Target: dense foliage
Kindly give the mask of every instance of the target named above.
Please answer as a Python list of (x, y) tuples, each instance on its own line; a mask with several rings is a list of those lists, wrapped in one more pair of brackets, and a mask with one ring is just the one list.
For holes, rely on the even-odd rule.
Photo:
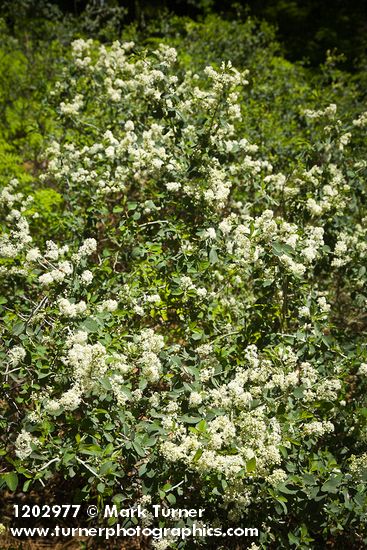
[[(167, 506), (206, 508), (206, 521), (214, 525), (251, 525), (259, 528), (259, 539), (243, 542), (243, 548), (322, 548), (347, 542), (350, 548), (363, 548), (366, 542), (367, 412), (366, 285), (366, 113), (358, 80), (338, 69), (338, 58), (329, 54), (316, 75), (284, 59), (271, 26), (255, 21), (224, 21), (210, 14), (202, 23), (178, 17), (155, 21), (143, 33), (134, 24), (124, 28), (121, 40), (107, 41), (109, 25), (100, 28), (99, 41), (88, 38), (87, 18), (76, 28), (71, 23), (42, 20), (46, 40), (10, 36), (4, 22), (1, 46), (0, 93), (4, 101), (0, 131), (1, 219), (0, 254), (3, 386), (1, 427), (2, 487), (11, 491), (51, 490), (60, 479), (73, 481), (72, 501), (111, 502), (125, 506), (150, 502)], [(154, 541), (155, 548), (210, 547), (211, 541)]]

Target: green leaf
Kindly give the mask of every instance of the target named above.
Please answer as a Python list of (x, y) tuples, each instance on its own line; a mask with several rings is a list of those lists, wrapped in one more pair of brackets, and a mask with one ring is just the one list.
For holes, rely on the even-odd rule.
[(248, 461), (246, 463), (246, 469), (247, 473), (250, 473), (256, 470), (256, 459), (257, 458), (253, 457)]
[(176, 504), (176, 498), (174, 494), (172, 493), (168, 493), (170, 494), (166, 494), (166, 500), (172, 505)]
[(209, 253), (209, 260), (211, 264), (214, 264), (218, 262), (218, 256), (215, 248), (213, 247), (212, 247)]
[(97, 321), (91, 317), (89, 317), (82, 322), (81, 328), (83, 328), (89, 332), (94, 332), (98, 331), (99, 327), (99, 325)]
[(3, 475), (6, 483), (8, 487), (11, 491), (15, 491), (18, 485), (18, 475), (14, 472), (10, 472)]
[(199, 417), (195, 417), (187, 415), (182, 415), (180, 418), (180, 420), (186, 423), (193, 424), (197, 424), (200, 419)]
[(340, 475), (336, 475), (338, 476), (332, 476), (322, 485), (321, 490), (323, 492), (333, 493), (334, 494), (338, 492), (338, 488), (342, 479)]
[(23, 332), (25, 327), (25, 323), (23, 322), (19, 322), (15, 324), (13, 328), (13, 334), (18, 336)]
[(290, 544), (296, 544), (298, 545), (300, 541), (299, 537), (295, 536), (292, 532), (288, 533), (288, 537)]
[(273, 253), (277, 256), (281, 256), (284, 254), (286, 254), (290, 256), (295, 252), (293, 248), (291, 246), (284, 243), (277, 242), (273, 242), (272, 245)]
[(23, 486), (23, 492), (27, 492), (29, 487), (32, 482), (32, 479), (30, 479), (26, 481)]
[(98, 492), (103, 494), (105, 489), (105, 484), (103, 482), (99, 482), (97, 486), (97, 490)]

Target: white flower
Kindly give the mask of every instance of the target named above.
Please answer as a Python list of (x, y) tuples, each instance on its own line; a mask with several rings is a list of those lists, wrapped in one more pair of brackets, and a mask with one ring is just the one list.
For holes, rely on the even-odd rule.
[(357, 119), (353, 120), (353, 125), (357, 126), (358, 127), (363, 127), (367, 126), (367, 111), (366, 111), (362, 113)]
[(83, 99), (81, 95), (77, 94), (74, 99), (74, 100), (68, 103), (64, 102), (60, 102), (60, 110), (62, 114), (71, 116), (76, 115), (80, 112), (79, 111), (83, 105)]
[(232, 228), (232, 224), (229, 218), (225, 218), (227, 219), (223, 219), (219, 224), (219, 228), (221, 232), (225, 235), (229, 234)]
[(322, 207), (318, 204), (316, 202), (313, 198), (309, 198), (307, 201), (307, 207), (310, 212), (313, 216), (317, 216), (321, 215), (323, 211)]
[(302, 253), (305, 258), (307, 262), (311, 262), (316, 258), (317, 254), (317, 249), (311, 246), (307, 246), (309, 247), (304, 248), (302, 252)]
[(358, 457), (354, 456), (356, 455), (351, 455), (350, 459), (350, 471), (353, 477), (359, 481), (363, 481), (362, 480), (365, 475), (367, 471), (367, 453), (365, 453)]
[(170, 191), (177, 191), (181, 188), (181, 184), (178, 182), (167, 182), (166, 185), (167, 190)]
[(111, 312), (115, 311), (118, 307), (118, 303), (117, 301), (112, 299), (109, 299), (104, 301), (97, 307), (98, 311), (102, 312), (104, 311)]
[(58, 264), (58, 270), (65, 274), (65, 275), (69, 275), (72, 274), (73, 270), (73, 268), (72, 264), (68, 261), (63, 261)]
[(95, 239), (93, 238), (86, 238), (76, 254), (73, 254), (72, 259), (75, 261), (79, 261), (83, 258), (92, 254), (97, 250), (97, 243)]
[(159, 379), (162, 369), (162, 365), (160, 360), (157, 355), (153, 352), (149, 351), (144, 351), (139, 361), (142, 366), (142, 372), (145, 378), (146, 377), (148, 381), (155, 382)]
[(84, 270), (80, 276), (80, 280), (83, 284), (87, 286), (90, 285), (93, 279), (93, 274), (92, 272), (88, 270)]
[(310, 315), (310, 310), (308, 306), (303, 306), (298, 309), (298, 314), (299, 312), (300, 317), (309, 317)]
[(284, 482), (287, 478), (287, 474), (284, 470), (280, 469), (276, 469), (266, 478), (267, 482), (274, 486), (276, 486)]
[(202, 288), (197, 288), (196, 291), (198, 296), (204, 298), (207, 294), (207, 290), (205, 288), (201, 287)]
[(343, 149), (350, 141), (351, 137), (351, 132), (350, 134), (349, 132), (342, 135), (339, 140), (340, 144), (339, 148)]
[(39, 281), (41, 285), (46, 286), (50, 285), (51, 284), (55, 281), (61, 282), (60, 281), (66, 276), (61, 271), (55, 270), (54, 271), (47, 273), (44, 274), (39, 277)]
[(285, 254), (282, 254), (279, 258), (282, 262), (289, 270), (292, 273), (296, 276), (300, 277), (305, 274), (306, 268), (303, 264), (295, 262), (291, 257)]
[(203, 399), (201, 394), (197, 392), (193, 392), (190, 394), (189, 401), (189, 405), (190, 407), (194, 407), (199, 405), (202, 403)]
[(367, 363), (361, 363), (360, 368), (359, 366), (358, 374), (361, 375), (367, 376)]
[(80, 330), (75, 333), (69, 334), (71, 335), (67, 337), (66, 342), (66, 346), (68, 347), (72, 347), (72, 345), (77, 344), (85, 344), (88, 340), (88, 333), (85, 331)]
[(24, 348), (21, 346), (16, 346), (9, 350), (8, 354), (10, 362), (14, 367), (18, 365), (19, 363), (23, 361), (26, 356), (26, 352)]
[(149, 303), (157, 303), (161, 302), (161, 299), (159, 295), (158, 294), (154, 294), (152, 295), (148, 295), (145, 297), (145, 301)]
[(76, 317), (80, 315), (86, 311), (87, 307), (86, 303), (83, 301), (76, 303), (71, 303), (68, 299), (64, 298), (59, 298), (58, 303), (61, 315), (72, 318)]
[(26, 260), (30, 262), (33, 262), (37, 260), (41, 257), (41, 254), (38, 248), (33, 248), (29, 250), (26, 256)]
[(128, 132), (132, 132), (134, 129), (134, 125), (133, 121), (130, 120), (125, 123), (125, 130)]
[(133, 308), (133, 310), (137, 315), (142, 316), (143, 316), (145, 312), (144, 313), (144, 308), (139, 305), (135, 305)]
[(306, 435), (314, 435), (318, 437), (320, 437), (327, 433), (333, 432), (334, 430), (334, 426), (331, 422), (327, 421), (313, 421), (303, 426), (303, 430)]
[(327, 303), (326, 298), (324, 297), (319, 297), (317, 301), (321, 311), (324, 313), (328, 313), (330, 311), (331, 307), (331, 305)]
[(16, 439), (15, 444), (15, 452), (18, 458), (22, 460), (26, 459), (33, 451), (31, 444), (36, 445), (37, 440), (28, 432), (23, 429)]
[(203, 239), (207, 239), (214, 240), (216, 239), (216, 232), (214, 228), (210, 227), (203, 232), (202, 237)]
[(45, 410), (51, 414), (56, 412), (59, 411), (60, 407), (60, 402), (54, 399), (47, 399), (44, 405)]
[(107, 158), (114, 158), (115, 154), (115, 148), (112, 146), (110, 146), (106, 148), (105, 153)]
[(77, 384), (65, 392), (59, 400), (59, 405), (66, 410), (74, 410), (80, 405), (82, 397), (82, 393), (81, 389)]

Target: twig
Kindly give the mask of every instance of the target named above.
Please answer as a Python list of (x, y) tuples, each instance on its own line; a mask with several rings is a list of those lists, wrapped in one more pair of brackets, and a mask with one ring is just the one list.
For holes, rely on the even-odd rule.
[(87, 469), (96, 477), (101, 481), (103, 482), (104, 481), (97, 473), (97, 472), (86, 463), (78, 457), (76, 457), (76, 461), (83, 465), (86, 469)]

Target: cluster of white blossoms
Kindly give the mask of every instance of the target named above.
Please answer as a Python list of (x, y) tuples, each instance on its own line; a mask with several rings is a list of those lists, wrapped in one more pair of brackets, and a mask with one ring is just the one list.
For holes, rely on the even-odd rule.
[(92, 344), (88, 344), (88, 333), (84, 331), (79, 330), (70, 334), (66, 341), (66, 352), (62, 362), (70, 369), (70, 376), (73, 383), (71, 387), (58, 399), (47, 397), (44, 402), (46, 412), (53, 413), (61, 409), (68, 410), (73, 410), (80, 406), (83, 396), (87, 396), (92, 390), (98, 388), (103, 377), (107, 376), (110, 381), (112, 391), (121, 405), (121, 384), (126, 381), (120, 374), (126, 375), (132, 368), (127, 362), (127, 356), (115, 352), (109, 353), (104, 345), (99, 342)]
[(338, 268), (345, 266), (352, 263), (353, 260), (355, 264), (362, 264), (367, 250), (367, 244), (365, 238), (365, 231), (364, 224), (367, 218), (362, 218), (361, 223), (357, 223), (353, 228), (353, 234), (349, 234), (345, 231), (342, 230), (339, 234), (333, 250), (334, 259), (332, 259), (331, 266)]
[(8, 353), (8, 357), (10, 364), (14, 367), (15, 367), (20, 363), (23, 361), (26, 356), (26, 352), (24, 348), (21, 346), (16, 346), (12, 348), (11, 348)]
[(73, 381), (73, 385), (66, 391), (65, 391), (60, 399), (50, 398), (46, 398), (44, 404), (46, 412), (52, 413), (61, 409), (68, 410), (75, 410), (81, 403), (83, 395), (89, 392), (99, 384), (101, 378), (105, 373), (107, 369), (106, 358), (107, 353), (105, 348), (101, 343), (93, 344), (87, 344), (88, 334), (82, 330), (68, 336), (66, 343), (67, 349), (66, 354), (63, 358), (63, 362), (71, 369), (71, 377)]
[(252, 459), (256, 460), (256, 472), (252, 472), (246, 475), (255, 476), (261, 476), (267, 473), (273, 466), (281, 461), (279, 449), (282, 439), (280, 426), (274, 419), (268, 420), (265, 408), (257, 408), (250, 412), (238, 412), (235, 416), (232, 410), (232, 421), (227, 415), (219, 416), (206, 423), (205, 429), (190, 430), (178, 421), (171, 421), (171, 436), (161, 444), (160, 450), (164, 457), (171, 462), (183, 461), (188, 468), (201, 474), (206, 474), (209, 470), (225, 477), (229, 484), (236, 478), (243, 478), (246, 474), (247, 463)]
[(80, 301), (76, 303), (72, 303), (66, 298), (59, 298), (58, 303), (60, 314), (66, 317), (74, 318), (79, 316), (85, 313), (87, 309), (87, 305), (84, 301)]
[[(101, 105), (112, 100), (120, 123), (112, 130), (95, 132), (95, 141), (80, 148), (72, 142), (61, 145), (55, 141), (47, 150), (49, 175), (61, 183), (67, 181), (69, 186), (91, 185), (97, 194), (127, 193), (130, 185), (139, 184), (144, 187), (150, 178), (159, 176), (160, 184), (170, 192), (182, 191), (196, 201), (205, 200), (210, 206), (220, 210), (227, 204), (232, 187), (246, 174), (272, 169), (269, 162), (251, 158), (259, 149), (244, 138), (238, 139), (233, 122), (241, 119), (239, 90), (248, 83), (245, 77), (247, 72), (239, 72), (229, 63), (224, 64), (217, 70), (209, 66), (205, 71), (209, 81), (206, 87), (193, 86), (194, 76), (189, 72), (180, 80), (172, 72), (177, 55), (174, 49), (161, 44), (151, 55), (142, 59), (129, 53), (133, 44), (115, 42), (110, 48), (95, 45), (90, 41), (77, 40), (73, 49), (77, 77), (58, 85), (59, 91), (67, 90), (71, 98), (69, 102), (62, 102), (60, 106), (61, 113), (69, 116), (79, 112), (78, 118), (74, 123), (83, 125), (82, 95), (85, 91), (85, 78), (90, 79), (93, 94), (84, 98), (86, 104), (95, 103), (94, 115), (106, 116), (101, 111)], [(199, 168), (194, 178), (190, 175), (193, 161), (193, 144), (201, 144), (202, 124), (198, 124), (198, 112), (207, 119), (210, 146), (215, 152)], [(227, 124), (211, 126), (212, 114), (219, 106), (226, 114)], [(230, 170), (218, 157), (236, 153), (237, 161), (232, 163)], [(138, 107), (133, 119), (126, 119), (125, 114), (132, 102)], [(158, 104), (156, 112), (152, 112), (151, 105), (152, 100)], [(139, 123), (140, 117), (144, 117), (144, 126)]]
[(321, 437), (325, 434), (330, 433), (334, 431), (334, 425), (329, 421), (314, 421), (308, 423), (304, 425), (303, 429), (304, 435), (312, 436)]
[(97, 306), (97, 311), (102, 312), (109, 312), (111, 313), (115, 311), (118, 307), (118, 303), (117, 301), (112, 299), (109, 299), (102, 302), (102, 303)]
[(158, 355), (165, 345), (163, 337), (155, 333), (153, 329), (145, 329), (135, 338), (135, 342), (138, 349), (137, 365), (141, 368), (142, 375), (150, 382), (155, 382), (159, 379), (163, 369), (161, 361)]
[[(342, 211), (346, 205), (346, 195), (350, 192), (350, 187), (347, 183), (343, 173), (335, 164), (331, 163), (322, 171), (320, 168), (313, 171), (312, 179), (317, 181), (320, 190), (318, 195), (317, 189), (315, 189), (314, 197), (309, 197), (306, 202), (306, 205), (309, 212), (313, 217), (318, 217), (333, 210)], [(327, 179), (327, 183), (323, 182), (326, 177)]]
[(23, 429), (18, 436), (15, 442), (15, 453), (19, 459), (24, 460), (29, 457), (29, 456), (33, 451), (32, 445), (37, 447), (39, 441), (28, 432)]
[(104, 379), (109, 382), (113, 394), (119, 406), (123, 406), (129, 401), (142, 399), (143, 393), (138, 389), (131, 391), (130, 376), (139, 368), (142, 376), (146, 379), (148, 383), (153, 384), (158, 381), (163, 370), (163, 366), (158, 355), (165, 345), (163, 337), (155, 333), (153, 329), (145, 329), (134, 337), (134, 342), (126, 343), (126, 354), (109, 350), (99, 342), (92, 344), (88, 343), (88, 333), (82, 330), (78, 330), (70, 333), (65, 342), (66, 350), (62, 360), (69, 370), (69, 376), (73, 384), (59, 399), (48, 396), (44, 399), (44, 410), (51, 414), (62, 410), (73, 410), (79, 407), (84, 399), (93, 391), (100, 388), (100, 383)]
[(361, 375), (366, 376), (367, 374), (367, 363), (361, 363), (361, 364), (358, 370), (358, 374)]
[[(294, 390), (313, 391), (315, 401), (335, 399), (341, 386), (340, 381), (332, 378), (322, 379), (311, 365), (304, 363), (299, 364), (298, 357), (290, 347), (284, 346), (272, 351), (271, 359), (260, 353), (255, 345), (249, 345), (244, 352), (244, 364), (237, 367), (233, 378), (226, 383), (219, 383), (212, 376), (202, 381), (202, 391), (189, 393), (188, 400), (189, 407), (199, 406), (201, 415), (204, 420), (193, 429), (184, 425), (180, 418), (180, 407), (176, 402), (164, 424), (170, 435), (161, 443), (160, 450), (167, 461), (185, 463), (186, 467), (201, 474), (206, 474), (210, 471), (224, 477), (229, 485), (226, 491), (226, 503), (240, 507), (236, 498), (230, 499), (229, 494), (238, 495), (246, 478), (265, 477), (272, 486), (281, 483), (287, 478), (286, 473), (278, 467), (282, 461), (280, 447), (286, 445), (288, 427), (282, 427), (272, 413), (272, 407), (277, 400), (282, 399), (286, 407), (289, 406), (288, 397)], [(321, 437), (324, 433), (330, 433), (334, 428), (330, 421), (315, 421), (311, 419), (300, 427), (296, 423), (290, 429), (292, 434), (299, 429), (304, 435)], [(210, 345), (202, 356), (208, 360), (212, 351)], [(245, 499), (242, 509), (250, 504), (250, 499)], [(249, 470), (247, 465), (250, 461), (254, 464)], [(310, 394), (306, 402), (311, 400)]]
[[(70, 281), (81, 261), (95, 252), (97, 244), (94, 238), (85, 239), (77, 251), (68, 258), (69, 246), (65, 245), (60, 246), (51, 240), (47, 240), (43, 252), (37, 247), (32, 246), (32, 238), (30, 234), (28, 222), (24, 213), (32, 201), (32, 197), (25, 198), (22, 193), (16, 193), (15, 189), (20, 183), (16, 180), (12, 180), (8, 186), (3, 188), (0, 197), (0, 205), (11, 210), (4, 220), (12, 227), (9, 232), (4, 231), (0, 238), (0, 256), (7, 258), (18, 258), (23, 257), (23, 268), (7, 268), (1, 266), (0, 271), (2, 275), (9, 276), (15, 273), (26, 275), (30, 273), (36, 273), (40, 284), (45, 287)], [(79, 277), (81, 284), (86, 286), (92, 283), (93, 274), (86, 269)], [(65, 303), (61, 307), (65, 315), (74, 316), (82, 312), (81, 307), (72, 313)]]
[[(19, 184), (18, 180), (14, 179), (0, 191), (0, 208), (3, 209), (2, 217), (10, 228), (8, 231), (3, 231), (0, 236), (0, 257), (9, 258), (14, 258), (25, 249), (29, 246), (32, 241), (30, 234), (29, 225), (24, 213), (27, 209), (32, 201), (32, 197), (26, 197), (21, 193), (15, 191)], [(0, 273), (6, 273), (6, 268), (0, 267)]]
[(339, 379), (330, 377), (331, 378), (322, 379), (318, 374), (315, 368), (308, 362), (301, 362), (299, 370), (299, 376), (300, 382), (303, 388), (303, 400), (306, 402), (315, 402), (319, 400), (324, 400), (335, 401), (342, 385)]
[(359, 117), (357, 119), (353, 120), (353, 124), (354, 126), (364, 128), (366, 125), (367, 127), (367, 111), (366, 111), (362, 113), (361, 113)]
[(337, 105), (333, 103), (332, 103), (322, 110), (311, 110), (307, 109), (303, 111), (304, 116), (305, 116), (310, 119), (316, 119), (320, 118), (325, 117), (332, 119), (336, 117), (335, 116), (337, 111)]
[(349, 462), (349, 470), (355, 480), (359, 482), (365, 482), (367, 474), (367, 453), (363, 453), (363, 454), (359, 456), (351, 455)]
[[(281, 265), (290, 273), (299, 278), (304, 276), (307, 271), (311, 272), (316, 261), (324, 255), (324, 229), (318, 225), (310, 225), (303, 228), (294, 223), (286, 222), (281, 216), (275, 216), (273, 210), (267, 209), (260, 216), (252, 217), (246, 209), (242, 214), (237, 215), (233, 213), (227, 218), (223, 219), (218, 226), (224, 240), (227, 254), (232, 254), (234, 263), (245, 268), (250, 273), (255, 267), (263, 267), (264, 263), (269, 256), (269, 245), (275, 247), (275, 253)], [(284, 249), (280, 247), (284, 243), (288, 247)]]
[(178, 284), (180, 288), (184, 291), (185, 294), (189, 292), (195, 293), (196, 296), (200, 298), (204, 298), (206, 297), (208, 292), (206, 288), (204, 287), (197, 287), (189, 276), (185, 275), (184, 275), (179, 278), (180, 279), (174, 278), (174, 279)]
[(271, 485), (275, 487), (276, 487), (280, 484), (285, 482), (288, 476), (286, 472), (282, 469), (280, 468), (276, 468), (271, 474), (267, 476), (267, 482)]
[(72, 102), (64, 103), (66, 102), (61, 102), (60, 105), (60, 110), (62, 114), (70, 116), (77, 115), (79, 114), (79, 112), (83, 105), (83, 96), (79, 94), (77, 94), (74, 98)]

